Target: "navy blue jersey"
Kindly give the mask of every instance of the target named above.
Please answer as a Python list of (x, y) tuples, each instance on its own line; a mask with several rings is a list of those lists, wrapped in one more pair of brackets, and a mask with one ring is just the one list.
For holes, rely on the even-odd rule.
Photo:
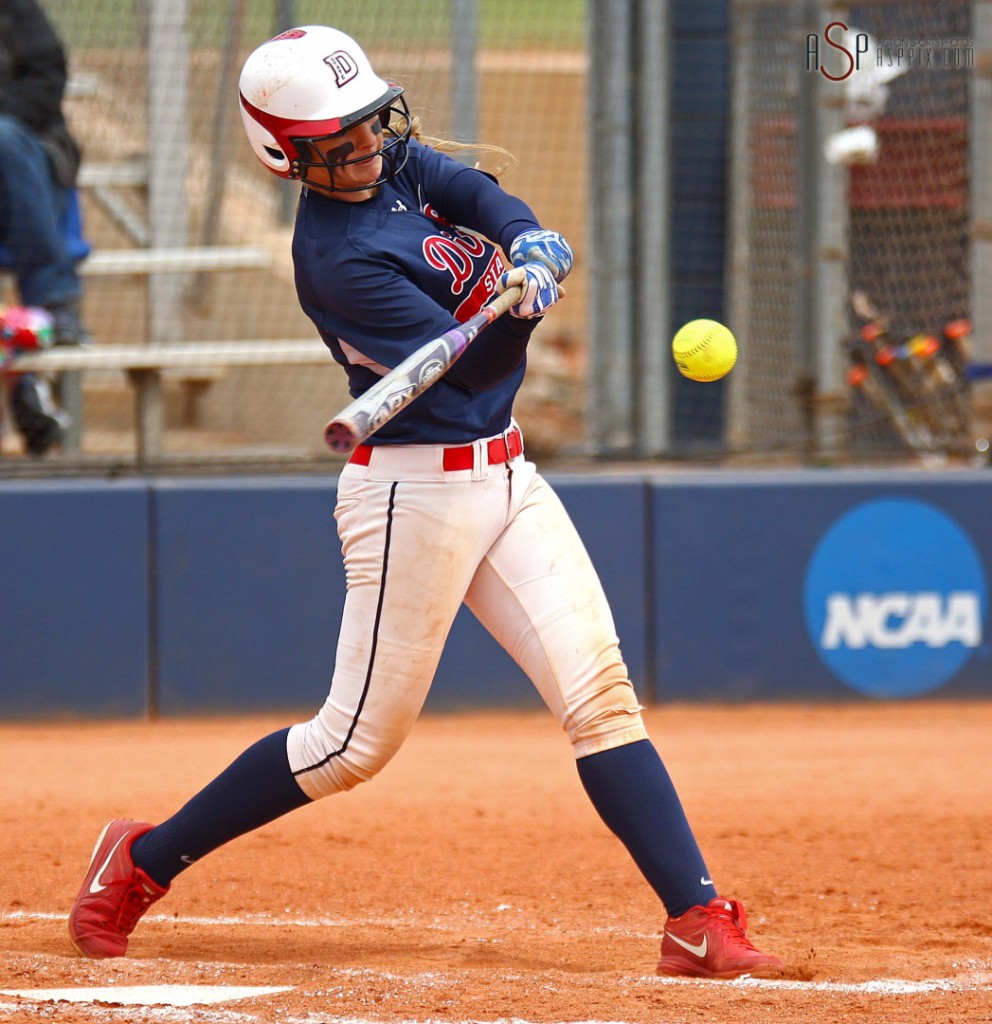
[[(358, 203), (342, 202), (303, 188), (296, 222), (293, 249), (297, 291), (302, 306), (337, 361), (347, 370), (351, 395), (357, 397), (420, 346), (474, 315), (495, 294), (497, 281), (507, 267), (502, 253), (520, 232), (540, 227), (528, 205), (502, 190), (493, 178), (411, 139), (407, 165), (372, 198)], [(525, 371), (527, 342), (537, 322), (505, 316), (485, 328), (445, 376), (369, 439), (370, 444), (462, 443), (501, 432), (509, 426), (513, 401)]]

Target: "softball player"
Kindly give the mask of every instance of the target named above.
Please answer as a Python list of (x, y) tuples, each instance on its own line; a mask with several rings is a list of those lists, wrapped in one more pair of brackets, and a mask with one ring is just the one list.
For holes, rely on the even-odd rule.
[(298, 298), (358, 396), (419, 346), (475, 314), (494, 294), (519, 283), (523, 296), (508, 315), (489, 325), (443, 378), (355, 450), (340, 475), (335, 513), (346, 568), (347, 592), (329, 697), (314, 718), (261, 739), (162, 825), (115, 819), (102, 832), (68, 921), (71, 941), (87, 957), (121, 956), (139, 916), (167, 892), (174, 877), (215, 848), (311, 801), (347, 790), (373, 777), (398, 750), (423, 706), (453, 618), (464, 602), (526, 672), (571, 740), (583, 786), (607, 826), (619, 837), (668, 911), (658, 972), (709, 977), (780, 972), (781, 960), (758, 951), (747, 938), (743, 905), (718, 896), (667, 772), (646, 733), (602, 587), (580, 539), (557, 497), (524, 456), (523, 434), (512, 416), (513, 399), (524, 377), (528, 339), (542, 316), (556, 304), (574, 257), (563, 236), (543, 228), (525, 203), (503, 191), (494, 179), (422, 143), (400, 87), (379, 79), (357, 42), (331, 27), (307, 26), (283, 33), (252, 52), (242, 70), (239, 102), (248, 139), (261, 162), (276, 175), (302, 181), (293, 247)]

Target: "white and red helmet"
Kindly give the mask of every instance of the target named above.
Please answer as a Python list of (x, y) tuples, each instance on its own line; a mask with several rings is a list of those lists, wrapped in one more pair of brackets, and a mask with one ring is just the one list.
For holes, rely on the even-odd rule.
[[(379, 116), (386, 137), (382, 147), (383, 171), (375, 186), (393, 177), (406, 162), (411, 119), (402, 88), (378, 78), (362, 48), (349, 35), (327, 26), (304, 26), (288, 30), (263, 43), (249, 55), (242, 69), (239, 85), (241, 116), (251, 147), (265, 167), (278, 177), (307, 181), (308, 167), (332, 168), (312, 143), (341, 133), (372, 116)], [(393, 114), (398, 114), (396, 126), (391, 124)]]

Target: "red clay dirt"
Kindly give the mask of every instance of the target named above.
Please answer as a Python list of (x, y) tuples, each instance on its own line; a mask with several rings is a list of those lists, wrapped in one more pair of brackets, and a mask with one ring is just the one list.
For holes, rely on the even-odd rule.
[(127, 959), (97, 962), (78, 958), (67, 941), (65, 918), (100, 828), (113, 816), (160, 821), (254, 740), (295, 717), (0, 725), (0, 856), (0, 990), (172, 984), (293, 987), (289, 992), (213, 1006), (179, 1009), (33, 1001), (0, 994), (0, 1023), (53, 1019), (73, 1024), (172, 1021), (220, 1024), (429, 1021), (627, 1022), (631, 1024), (876, 1021), (891, 1024), (992, 1021), (992, 702), (662, 707), (647, 712), (648, 727), (679, 789), (720, 892), (746, 902), (754, 943), (785, 958), (785, 982), (676, 982), (654, 976), (664, 914), (650, 889), (584, 798), (566, 739), (543, 712), (424, 716), (394, 762), (372, 783), (304, 809), (229, 845), (187, 871), (135, 931)]

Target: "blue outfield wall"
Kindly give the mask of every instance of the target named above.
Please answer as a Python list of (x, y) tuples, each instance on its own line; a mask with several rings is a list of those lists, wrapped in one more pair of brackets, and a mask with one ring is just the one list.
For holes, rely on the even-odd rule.
[(149, 626), (148, 487), (132, 483), (31, 483), (0, 484), (0, 521), (3, 531), (3, 555), (0, 564), (0, 717), (49, 716), (67, 713), (89, 716), (130, 716), (143, 714), (148, 706), (149, 662)]
[(333, 516), (336, 488), (334, 479), (292, 479), (156, 482), (151, 487), (154, 524), (150, 540), (157, 572), (154, 591), (156, 630), (154, 664), (158, 712), (167, 715), (205, 711), (255, 711), (282, 706), (318, 707), (328, 687), (344, 594), (344, 576)]
[[(987, 582), (992, 561), (992, 477), (980, 471), (875, 474), (839, 471), (740, 474), (715, 471), (632, 475), (549, 476), (588, 546), (613, 607), (625, 657), (644, 701), (857, 700), (992, 696)], [(0, 508), (7, 543), (0, 590), (0, 715), (3, 719), (317, 709), (329, 684), (344, 594), (344, 577), (333, 518), (336, 478), (280, 478), (0, 483)], [(427, 706), (433, 710), (472, 707), (537, 707), (540, 702), (518, 668), (464, 609), (453, 629)]]
[(992, 559), (992, 477), (982, 473), (811, 473), (724, 475), (655, 485), (651, 511), (655, 579), (656, 699), (677, 700), (899, 698), (932, 694), (943, 696), (992, 695), (987, 582)]

